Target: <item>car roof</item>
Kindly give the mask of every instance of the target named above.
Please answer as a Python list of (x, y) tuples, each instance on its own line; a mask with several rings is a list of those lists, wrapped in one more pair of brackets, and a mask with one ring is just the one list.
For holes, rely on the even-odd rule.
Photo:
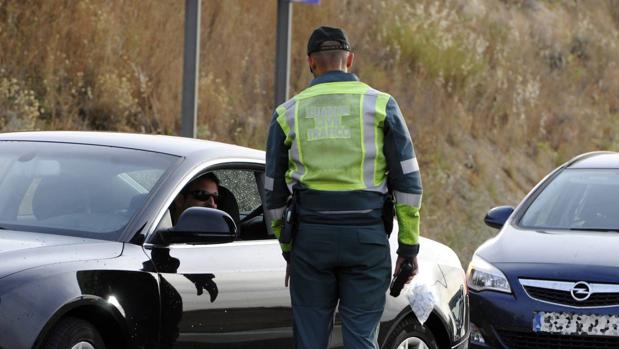
[(20, 132), (0, 134), (0, 141), (30, 141), (96, 145), (127, 148), (168, 154), (185, 157), (189, 157), (198, 154), (203, 158), (239, 157), (255, 160), (264, 161), (264, 151), (218, 142), (182, 137), (162, 135), (155, 135), (127, 133), (81, 131), (39, 131), (37, 132)]
[(576, 157), (569, 161), (566, 166), (567, 168), (586, 169), (619, 169), (619, 153), (615, 152), (605, 151), (599, 151), (597, 152), (592, 152), (583, 154)]

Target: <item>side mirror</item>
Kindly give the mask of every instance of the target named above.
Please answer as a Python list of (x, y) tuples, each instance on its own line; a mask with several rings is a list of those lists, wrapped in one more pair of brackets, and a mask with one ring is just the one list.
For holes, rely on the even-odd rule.
[(514, 210), (514, 208), (510, 206), (499, 206), (489, 210), (484, 219), (485, 224), (493, 228), (501, 229)]
[(190, 207), (183, 212), (179, 218), (177, 223), (173, 228), (158, 232), (161, 243), (168, 244), (214, 244), (230, 242), (235, 240), (237, 233), (237, 228), (235, 222), (226, 212), (216, 209), (201, 207)]

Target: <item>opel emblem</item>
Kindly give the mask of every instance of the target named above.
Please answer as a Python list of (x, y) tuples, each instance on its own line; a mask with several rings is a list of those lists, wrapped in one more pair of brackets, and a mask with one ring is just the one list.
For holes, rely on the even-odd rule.
[(588, 283), (584, 282), (585, 281), (580, 281), (575, 284), (572, 289), (571, 292), (572, 297), (577, 301), (581, 302), (587, 300), (591, 295), (591, 289)]

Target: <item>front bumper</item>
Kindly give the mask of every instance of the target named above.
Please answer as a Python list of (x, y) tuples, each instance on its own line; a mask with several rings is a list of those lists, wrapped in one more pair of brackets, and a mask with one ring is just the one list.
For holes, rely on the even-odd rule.
[(522, 290), (515, 290), (516, 294), (508, 294), (491, 291), (484, 291), (478, 292), (470, 290), (469, 297), (471, 309), (470, 319), (472, 324), (476, 325), (485, 340), (485, 344), (474, 341), (474, 336), (470, 335), (469, 348), (476, 349), (502, 348), (507, 349), (534, 348), (619, 348), (619, 337), (593, 336), (579, 336), (539, 333), (533, 332), (533, 317), (536, 312), (559, 312), (579, 314), (619, 315), (619, 307), (578, 308), (553, 304), (532, 299)]

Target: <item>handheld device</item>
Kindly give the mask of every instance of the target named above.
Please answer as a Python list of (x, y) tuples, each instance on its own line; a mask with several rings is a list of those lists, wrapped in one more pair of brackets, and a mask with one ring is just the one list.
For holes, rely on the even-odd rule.
[(404, 285), (409, 278), (413, 272), (413, 266), (411, 261), (406, 261), (402, 263), (400, 268), (400, 272), (394, 277), (390, 286), (390, 295), (394, 297), (398, 297)]

